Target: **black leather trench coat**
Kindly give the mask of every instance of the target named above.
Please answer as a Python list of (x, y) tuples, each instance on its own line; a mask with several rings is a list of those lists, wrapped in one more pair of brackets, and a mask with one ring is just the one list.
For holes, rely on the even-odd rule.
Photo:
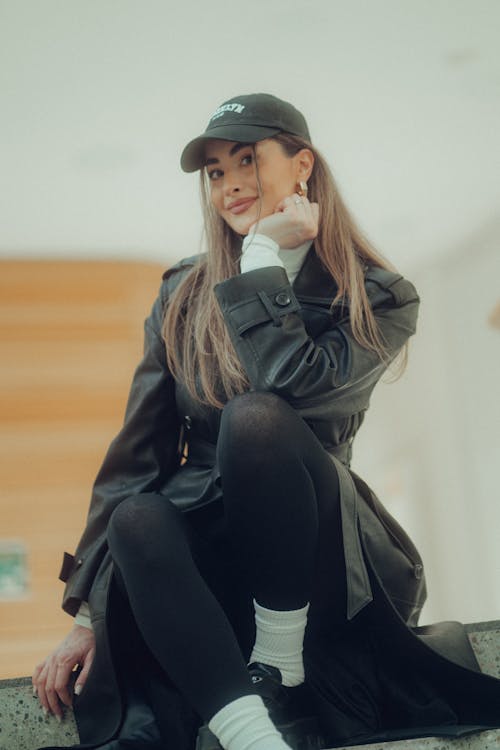
[[(346, 578), (345, 627), (331, 639), (341, 646), (306, 642), (305, 659), (316, 708), (323, 717), (330, 744), (439, 733), (458, 734), (476, 726), (496, 726), (500, 720), (500, 692), (498, 682), (481, 674), (461, 626), (451, 623), (435, 628), (415, 628), (426, 595), (422, 561), (412, 542), (365, 483), (349, 468), (353, 438), (361, 425), (374, 387), (386, 368), (376, 355), (359, 346), (352, 334), (347, 305), (331, 306), (337, 287), (311, 247), (293, 287), (281, 267), (264, 268), (236, 276), (217, 285), (215, 291), (235, 347), (254, 390), (272, 391), (287, 400), (302, 416), (331, 455), (339, 475)], [(65, 554), (60, 578), (67, 582), (62, 607), (74, 616), (82, 600), (88, 600), (97, 644), (95, 660), (85, 688), (74, 706), (82, 743), (89, 747), (121, 748), (125, 737), (136, 737), (134, 747), (191, 750), (196, 720), (172, 685), (165, 687), (172, 709), (160, 718), (142, 694), (127, 689), (118, 669), (119, 656), (113, 646), (113, 567), (106, 541), (106, 528), (112, 512), (125, 497), (142, 492), (161, 492), (186, 513), (220, 502), (222, 492), (215, 458), (220, 412), (194, 402), (169, 372), (160, 328), (167, 299), (198, 257), (184, 260), (165, 273), (159, 295), (145, 324), (144, 356), (134, 376), (123, 427), (109, 449), (95, 483), (86, 528), (74, 555)], [(391, 357), (396, 354), (415, 331), (419, 301), (414, 285), (397, 274), (370, 265), (365, 268), (365, 288)], [(163, 723), (163, 743), (158, 733), (155, 719)], [(187, 444), (188, 460), (181, 466), (181, 457)], [(380, 664), (389, 664), (383, 681)]]

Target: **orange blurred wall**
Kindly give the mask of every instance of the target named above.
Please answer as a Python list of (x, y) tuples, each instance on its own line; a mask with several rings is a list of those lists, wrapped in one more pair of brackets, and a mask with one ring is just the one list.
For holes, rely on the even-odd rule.
[(163, 266), (138, 263), (22, 260), (0, 262), (0, 339), (1, 343), (0, 418), (1, 448), (0, 469), (0, 545), (10, 540), (20, 541), (27, 551), (29, 582), (26, 594), (16, 599), (0, 600), (0, 678), (30, 675), (33, 667), (63, 638), (73, 622), (60, 608), (63, 584), (57, 579), (63, 550), (73, 551), (85, 521), (92, 483), (108, 444), (121, 425), (132, 373), (141, 356), (143, 323), (159, 288)]

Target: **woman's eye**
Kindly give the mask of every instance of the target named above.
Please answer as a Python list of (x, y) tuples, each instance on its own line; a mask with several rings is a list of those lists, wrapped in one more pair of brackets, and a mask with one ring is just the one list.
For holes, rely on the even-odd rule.
[(219, 169), (214, 169), (209, 171), (208, 170), (208, 174), (209, 180), (213, 181), (219, 179), (223, 172)]
[(252, 154), (248, 154), (244, 156), (243, 156), (241, 160), (241, 164), (244, 165), (248, 165), (252, 163), (253, 161), (253, 156)]

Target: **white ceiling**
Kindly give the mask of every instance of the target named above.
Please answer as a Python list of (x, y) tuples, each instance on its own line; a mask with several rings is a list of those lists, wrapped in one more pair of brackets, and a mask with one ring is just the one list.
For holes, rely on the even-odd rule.
[(197, 251), (200, 229), (197, 176), (182, 174), (177, 163), (184, 144), (203, 130), (210, 114), (221, 102), (238, 94), (266, 91), (291, 101), (306, 114), (314, 142), (328, 157), (346, 200), (368, 235), (403, 271), (418, 266), (432, 257), (452, 251), (497, 216), (500, 202), (500, 2), (493, 0), (254, 0), (248, 2), (131, 0), (4, 0), (0, 6), (0, 88), (2, 161), (0, 173), (0, 252), (4, 255), (37, 254), (143, 258), (165, 262)]

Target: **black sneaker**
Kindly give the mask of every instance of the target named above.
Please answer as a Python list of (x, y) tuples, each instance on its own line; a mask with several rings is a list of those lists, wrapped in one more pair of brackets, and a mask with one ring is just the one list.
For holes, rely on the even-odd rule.
[[(285, 742), (294, 750), (322, 750), (325, 746), (324, 742), (319, 729), (318, 723), (315, 717), (307, 717), (293, 720), (287, 723), (281, 725), (277, 725), (277, 729), (281, 734)], [(204, 725), (199, 728), (195, 750), (223, 750), (217, 738), (209, 729), (207, 725)]]
[[(306, 709), (302, 699), (303, 689), (299, 688), (289, 688), (283, 685), (280, 670), (272, 666), (253, 661), (248, 667), (249, 674), (256, 692), (263, 700), (271, 719), (287, 744), (294, 750), (320, 750), (325, 747), (317, 718)], [(209, 729), (207, 725), (203, 725), (199, 730), (196, 746), (196, 750), (222, 750), (221, 746), (216, 737)]]
[(283, 686), (281, 673), (278, 668), (258, 662), (249, 663), (248, 669), (252, 683), (257, 693), (263, 700), (274, 723), (286, 720), (286, 708), (290, 704), (291, 696), (290, 689)]
[(222, 747), (219, 742), (216, 736), (209, 730), (208, 725), (204, 724), (199, 728), (197, 737), (195, 750), (222, 750)]
[(253, 662), (248, 667), (254, 688), (263, 700), (269, 712), (270, 717), (286, 743), (294, 750), (319, 750), (325, 746), (317, 718), (311, 714), (307, 702), (304, 698), (304, 686), (290, 688), (283, 685), (280, 669), (258, 662)]

